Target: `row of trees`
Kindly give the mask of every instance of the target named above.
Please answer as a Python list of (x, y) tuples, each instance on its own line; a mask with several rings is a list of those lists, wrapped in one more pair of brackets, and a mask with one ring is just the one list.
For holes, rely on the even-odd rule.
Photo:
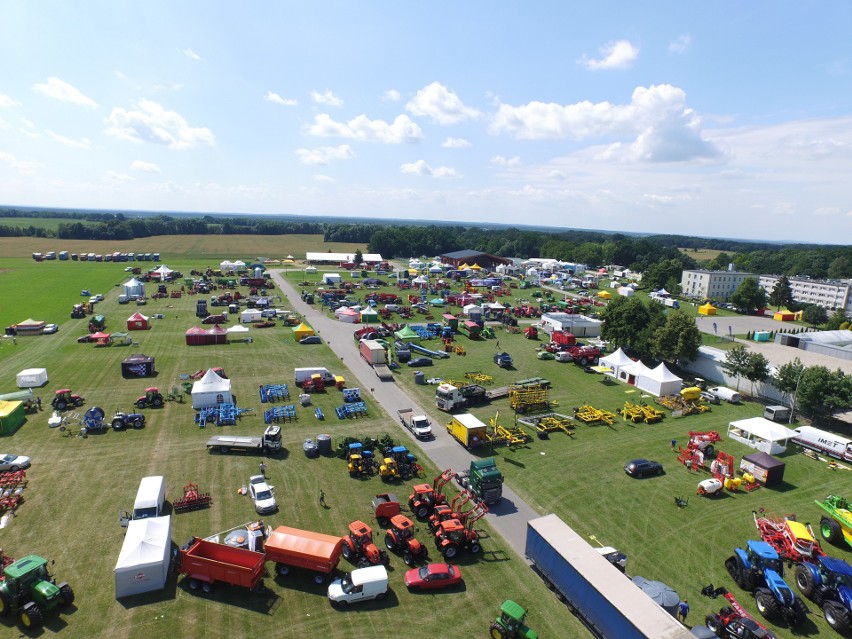
[(798, 357), (778, 367), (772, 374), (768, 360), (761, 353), (751, 352), (742, 344), (728, 351), (723, 367), (726, 373), (736, 378), (738, 391), (740, 379), (744, 378), (751, 382), (751, 392), (754, 393), (754, 384), (769, 381), (782, 394), (793, 409), (802, 408), (813, 420), (831, 416), (835, 410), (847, 407), (852, 403), (852, 376), (848, 376), (839, 369), (832, 371), (822, 365), (806, 367)]

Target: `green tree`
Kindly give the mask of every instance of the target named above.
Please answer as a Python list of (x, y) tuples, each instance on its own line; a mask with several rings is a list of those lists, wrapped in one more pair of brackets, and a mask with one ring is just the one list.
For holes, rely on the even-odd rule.
[(667, 287), (673, 279), (678, 284), (678, 291), (668, 289), (670, 293), (677, 294), (679, 290), (679, 283), (681, 280), (683, 269), (682, 263), (676, 259), (668, 259), (656, 263), (647, 268), (643, 274), (643, 283), (648, 285), (651, 290), (657, 290), (663, 287)]
[(813, 417), (830, 415), (839, 408), (847, 408), (852, 402), (852, 379), (839, 370), (831, 371), (823, 366), (815, 366), (807, 368), (801, 378), (797, 394), (797, 400), (801, 407)]
[(356, 249), (355, 254), (354, 252), (353, 262), (354, 262), (356, 266), (360, 267), (363, 263), (364, 260), (362, 251), (360, 249)]
[(606, 308), (600, 313), (603, 320), (602, 338), (618, 346), (632, 348), (643, 354), (650, 354), (654, 331), (665, 322), (664, 309), (660, 305), (653, 303), (647, 304), (635, 297), (624, 297), (618, 296), (607, 304)]
[(737, 308), (740, 312), (749, 314), (754, 313), (757, 309), (765, 307), (766, 303), (766, 294), (763, 288), (759, 284), (756, 278), (749, 277), (743, 280), (731, 296), (731, 301)]
[(681, 359), (691, 361), (695, 358), (701, 345), (701, 335), (694, 318), (683, 311), (669, 311), (664, 324), (655, 330), (651, 347), (651, 352), (654, 356), (667, 362), (676, 363)]
[(770, 304), (776, 307), (776, 310), (780, 310), (783, 307), (787, 307), (793, 300), (792, 289), (789, 281), (786, 276), (782, 276), (776, 283), (768, 298)]
[(804, 322), (813, 327), (826, 323), (828, 319), (827, 311), (821, 306), (814, 304), (809, 304), (804, 308), (802, 318)]
[(742, 375), (751, 382), (751, 395), (754, 396), (754, 383), (766, 381), (770, 377), (769, 364), (769, 360), (761, 353), (753, 352), (749, 354), (746, 369)]
[(852, 274), (852, 268), (850, 268), (850, 261), (844, 256), (837, 256), (829, 265), (827, 275), (830, 278), (835, 279), (839, 279), (847, 277)]
[(845, 312), (846, 311), (842, 307), (836, 309), (832, 315), (828, 319), (826, 323), (826, 330), (841, 330), (844, 323), (849, 322)]
[(772, 383), (782, 394), (790, 399), (791, 412), (795, 414), (796, 408), (796, 392), (801, 378), (805, 370), (805, 366), (797, 356), (793, 360), (786, 363), (777, 368), (773, 377)]
[(723, 370), (729, 375), (735, 377), (737, 381), (736, 389), (738, 392), (740, 379), (747, 372), (749, 363), (750, 356), (749, 352), (744, 345), (739, 345), (734, 347), (727, 352), (725, 361), (722, 365)]

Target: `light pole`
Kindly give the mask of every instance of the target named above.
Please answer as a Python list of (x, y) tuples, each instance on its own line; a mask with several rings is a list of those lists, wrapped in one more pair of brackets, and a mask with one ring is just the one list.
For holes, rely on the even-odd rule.
[(788, 425), (791, 424), (795, 413), (795, 409), (797, 404), (797, 394), (800, 382), (805, 372), (806, 368), (805, 369), (804, 365), (797, 379), (797, 382), (794, 391), (791, 403), (791, 409), (790, 416), (788, 421)]

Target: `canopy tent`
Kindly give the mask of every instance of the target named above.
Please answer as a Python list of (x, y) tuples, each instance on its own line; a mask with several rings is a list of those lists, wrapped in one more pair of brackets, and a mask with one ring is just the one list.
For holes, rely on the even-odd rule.
[(611, 299), (612, 295), (608, 292), (610, 291), (602, 290), (597, 293), (597, 297), (603, 299), (607, 299), (607, 300)]
[(227, 331), (220, 324), (214, 324), (211, 328), (206, 331), (208, 338), (210, 344), (223, 344), (227, 343)]
[(363, 323), (375, 323), (379, 321), (379, 315), (377, 311), (372, 307), (369, 306), (360, 311), (360, 321)]
[(322, 279), (325, 284), (340, 284), (342, 277), (337, 273), (323, 273)]
[(621, 296), (628, 297), (632, 297), (635, 293), (635, 288), (628, 286), (621, 286), (617, 289), (617, 293)]
[(698, 308), (698, 314), (706, 316), (716, 315), (717, 308), (710, 303), (708, 302)]
[(729, 437), (746, 445), (771, 455), (784, 453), (786, 450), (787, 440), (797, 435), (796, 431), (791, 430), (780, 424), (761, 417), (755, 417), (730, 422), (728, 430)]
[(768, 487), (782, 483), (785, 469), (785, 463), (764, 452), (757, 452), (743, 457), (740, 464), (740, 469), (753, 475), (758, 482)]
[(127, 330), (145, 330), (150, 329), (149, 318), (138, 312), (136, 312), (127, 319)]
[(0, 436), (13, 435), (26, 420), (25, 407), (24, 402), (20, 401), (12, 401), (0, 400)]
[(31, 388), (44, 386), (48, 381), (48, 374), (46, 368), (28, 368), (19, 372), (16, 377), (16, 383), (19, 388)]
[(347, 323), (355, 323), (359, 321), (360, 315), (358, 312), (348, 307), (341, 307), (335, 310), (335, 315), (339, 321)]
[(170, 269), (165, 265), (162, 265), (157, 268), (149, 272), (152, 277), (160, 279), (160, 281), (166, 281), (174, 270)]
[(35, 335), (42, 335), (46, 322), (29, 318), (19, 323), (14, 325), (14, 327), (18, 336)]
[(680, 390), (682, 386), (682, 379), (667, 369), (664, 363), (660, 363), (655, 369), (646, 369), (646, 372), (638, 377), (636, 383), (637, 387), (654, 395), (659, 396), (665, 396), (677, 394)]
[(634, 363), (623, 351), (620, 347), (617, 350), (609, 355), (599, 359), (599, 365), (609, 367), (611, 371), (612, 376), (620, 379), (619, 373), (621, 369)]
[(298, 325), (292, 328), (293, 336), (296, 341), (298, 341), (303, 338), (314, 335), (314, 330), (303, 322)]
[(475, 271), (479, 271), (483, 268), (476, 263), (474, 263), (474, 264), (470, 266), (470, 269)]
[(463, 306), (462, 310), (463, 314), (468, 316), (475, 315), (482, 315), (482, 307), (477, 304), (468, 304)]
[(133, 299), (141, 297), (145, 297), (145, 290), (144, 283), (133, 277), (124, 284), (124, 295), (129, 299)]
[(639, 380), (642, 376), (646, 376), (651, 370), (640, 361), (642, 360), (638, 360), (631, 363), (620, 368), (619, 379), (631, 385), (634, 385), (638, 387)]
[(122, 361), (121, 366), (122, 377), (127, 378), (151, 377), (156, 374), (155, 367), (155, 358), (142, 354), (133, 354)]
[(403, 328), (393, 333), (395, 337), (399, 341), (407, 343), (411, 342), (418, 343), (420, 342), (420, 337), (410, 326), (406, 325)]
[(208, 369), (204, 376), (193, 384), (191, 392), (192, 402), (193, 409), (198, 409), (210, 407), (225, 403), (233, 403), (233, 398), (231, 388), (231, 380), (222, 378), (212, 369)]
[(262, 311), (256, 308), (248, 309), (241, 312), (240, 317), (240, 323), (249, 323), (258, 322), (262, 321)]
[(186, 344), (189, 345), (202, 345), (207, 344), (207, 331), (203, 328), (195, 326), (187, 330), (185, 334)]
[(243, 338), (244, 341), (249, 342), (251, 341), (251, 338), (247, 336), (251, 329), (243, 325), (237, 324), (226, 329), (226, 333), (229, 339), (238, 339)]
[(128, 524), (127, 531), (114, 571), (116, 599), (164, 588), (168, 578), (171, 553), (171, 531), (170, 516), (131, 520)]

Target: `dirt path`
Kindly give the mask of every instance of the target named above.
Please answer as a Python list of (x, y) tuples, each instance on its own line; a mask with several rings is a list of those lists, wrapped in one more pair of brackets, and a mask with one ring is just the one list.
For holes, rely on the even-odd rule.
[[(389, 417), (408, 438), (412, 435), (400, 425), (396, 416), (399, 409), (413, 407), (418, 414), (426, 413), (434, 424), (441, 425), (447, 416), (431, 406), (429, 411), (413, 403), (405, 389), (394, 382), (382, 382), (352, 344), (353, 325), (332, 319), (316, 306), (308, 305), (301, 300), (300, 292), (280, 275), (280, 271), (273, 270), (271, 274), (275, 283), (288, 298), (290, 303), (307, 321), (337, 355), (356, 379), (362, 389), (370, 389), (374, 398), (388, 413)], [(504, 484), (502, 500), (492, 508), (487, 516), (490, 524), (516, 553), (523, 558), (526, 535), (526, 521), (539, 515), (508, 486)], [(445, 429), (440, 427), (434, 429), (434, 440), (417, 443), (438, 468), (467, 469), (473, 457), (448, 434)]]

